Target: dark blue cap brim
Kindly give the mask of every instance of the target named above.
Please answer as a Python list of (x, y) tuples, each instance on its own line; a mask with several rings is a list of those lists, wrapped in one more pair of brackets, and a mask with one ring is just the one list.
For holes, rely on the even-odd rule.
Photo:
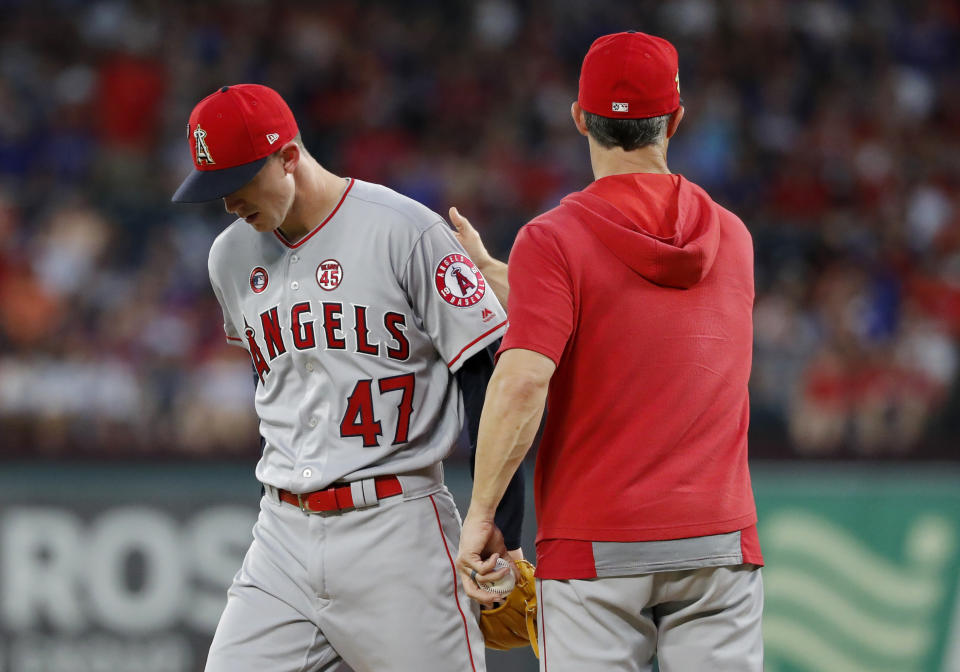
[(225, 169), (201, 171), (195, 169), (182, 183), (172, 197), (172, 202), (198, 203), (215, 200), (231, 194), (241, 188), (253, 179), (270, 156), (249, 163)]

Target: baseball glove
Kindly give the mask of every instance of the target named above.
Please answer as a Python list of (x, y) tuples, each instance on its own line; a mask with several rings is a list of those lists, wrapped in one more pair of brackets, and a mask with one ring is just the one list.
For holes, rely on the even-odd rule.
[(482, 610), (480, 617), (480, 628), (484, 636), (486, 647), (498, 650), (506, 650), (530, 645), (535, 655), (539, 657), (537, 641), (537, 601), (534, 574), (535, 568), (529, 561), (520, 560), (516, 562), (520, 576), (511, 592), (501, 604), (495, 608)]

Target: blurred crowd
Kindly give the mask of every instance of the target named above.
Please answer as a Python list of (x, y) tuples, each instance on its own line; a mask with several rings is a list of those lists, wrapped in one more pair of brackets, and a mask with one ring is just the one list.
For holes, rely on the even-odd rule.
[(0, 455), (256, 455), (259, 439), (252, 409), (253, 379), (247, 354), (224, 344), (220, 315), (206, 276), (206, 255), (212, 240), (231, 220), (219, 204), (179, 207), (168, 198), (191, 167), (185, 124), (194, 103), (223, 84), (260, 81), (281, 91), (295, 111), (308, 149), (334, 173), (387, 184), (443, 213), (454, 204), (480, 228), (490, 250), (505, 259), (518, 227), (591, 179), (585, 142), (569, 121), (580, 62), (591, 41), (600, 34), (631, 28), (661, 34), (678, 46), (685, 119), (670, 149), (670, 165), (742, 217), (754, 235), (756, 254), (755, 360), (752, 380), (753, 456), (958, 456), (958, 338), (960, 334), (960, 4), (950, 0), (764, 0), (710, 1), (532, 0), (320, 2), (239, 1), (0, 0)]

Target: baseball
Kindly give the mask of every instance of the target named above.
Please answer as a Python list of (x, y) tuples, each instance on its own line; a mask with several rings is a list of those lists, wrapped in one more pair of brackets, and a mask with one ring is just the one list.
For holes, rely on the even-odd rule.
[[(484, 590), (501, 595), (507, 595), (512, 591), (515, 585), (515, 578), (513, 572), (509, 571), (505, 576), (496, 581), (484, 582), (477, 584)], [(498, 558), (496, 564), (495, 571), (509, 566), (508, 562), (502, 558)]]

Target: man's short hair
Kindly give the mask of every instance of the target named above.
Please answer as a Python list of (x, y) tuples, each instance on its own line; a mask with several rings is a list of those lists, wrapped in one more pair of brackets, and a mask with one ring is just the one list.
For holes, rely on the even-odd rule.
[(619, 147), (626, 151), (630, 151), (661, 142), (665, 137), (670, 114), (650, 118), (632, 119), (610, 118), (590, 113), (583, 111), (588, 132), (600, 145), (607, 149)]

